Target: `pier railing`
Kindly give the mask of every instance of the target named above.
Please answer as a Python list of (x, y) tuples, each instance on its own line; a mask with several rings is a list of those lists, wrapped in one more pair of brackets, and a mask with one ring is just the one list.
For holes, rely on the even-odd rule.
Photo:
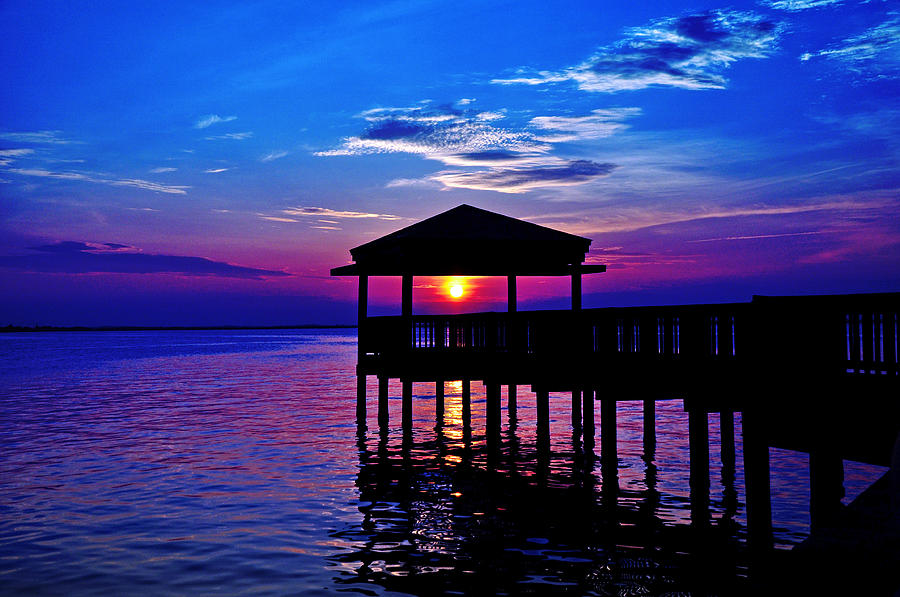
[(570, 362), (600, 361), (612, 364), (669, 364), (674, 367), (721, 365), (758, 368), (767, 375), (779, 370), (794, 371), (813, 369), (855, 374), (897, 376), (900, 372), (898, 364), (898, 316), (900, 293), (806, 297), (756, 297), (748, 303), (589, 309), (579, 311), (557, 310), (368, 318), (359, 328), (362, 352), (374, 359), (407, 355), (509, 355)]

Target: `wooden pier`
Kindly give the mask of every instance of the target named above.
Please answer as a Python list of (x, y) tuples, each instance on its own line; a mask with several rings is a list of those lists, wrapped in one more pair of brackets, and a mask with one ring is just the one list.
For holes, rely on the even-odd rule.
[[(749, 537), (752, 549), (765, 551), (772, 545), (769, 446), (783, 447), (810, 453), (811, 515), (813, 528), (832, 524), (841, 511), (843, 458), (889, 466), (900, 426), (900, 357), (898, 351), (898, 318), (900, 293), (796, 297), (754, 297), (746, 303), (591, 309), (581, 308), (581, 276), (606, 270), (602, 265), (583, 263), (591, 241), (464, 205), (351, 250), (355, 264), (333, 269), (331, 274), (359, 276), (358, 420), (365, 426), (367, 376), (378, 377), (378, 425), (388, 426), (389, 379), (401, 379), (403, 430), (412, 427), (412, 382), (434, 382), (438, 426), (443, 419), (444, 383), (462, 381), (463, 419), (470, 424), (470, 388), (473, 381), (484, 383), (486, 399), (485, 435), (489, 443), (497, 440), (501, 426), (502, 387), (506, 386), (508, 416), (514, 421), (520, 386), (530, 387), (536, 399), (538, 443), (549, 445), (549, 394), (571, 394), (571, 426), (593, 447), (595, 400), (600, 402), (601, 459), (614, 467), (616, 448), (616, 400), (644, 400), (644, 443), (655, 444), (655, 400), (681, 399), (689, 416), (692, 509), (700, 526), (707, 519), (709, 466), (708, 413), (719, 413), (723, 460), (734, 460), (734, 412), (741, 412)], [(413, 315), (412, 301), (413, 276), (494, 275), (508, 278), (508, 311), (457, 315)], [(571, 310), (518, 311), (515, 279), (521, 275), (570, 276), (572, 281)], [(391, 317), (367, 317), (368, 277), (376, 274), (402, 277), (402, 315)]]

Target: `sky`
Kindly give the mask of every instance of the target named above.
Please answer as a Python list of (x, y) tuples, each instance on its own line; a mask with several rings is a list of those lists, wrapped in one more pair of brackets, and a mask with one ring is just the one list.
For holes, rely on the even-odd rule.
[[(610, 2), (463, 1), (298, 3), (270, 0), (227, 2), (84, 3), (4, 0), (0, 13), (0, 325), (265, 325), (356, 322), (356, 279), (329, 277), (329, 269), (350, 262), (350, 248), (464, 203), (591, 238), (587, 262), (608, 264), (608, 272), (584, 278), (585, 307), (747, 301), (752, 295), (899, 291), (900, 281), (900, 9), (883, 0), (808, 0)], [(451, 299), (448, 279), (415, 279), (414, 312), (504, 310), (505, 279), (464, 279), (464, 297)], [(568, 280), (525, 278), (519, 284), (519, 308), (566, 307)], [(399, 313), (400, 280), (381, 277), (370, 282), (370, 315)]]

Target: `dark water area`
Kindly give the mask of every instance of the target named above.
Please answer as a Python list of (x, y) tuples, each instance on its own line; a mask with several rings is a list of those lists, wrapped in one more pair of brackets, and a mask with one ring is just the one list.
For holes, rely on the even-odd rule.
[[(658, 401), (656, 446), (644, 446), (641, 402), (619, 402), (616, 460), (602, 457), (598, 407), (596, 445), (585, 447), (570, 424), (570, 395), (550, 395), (550, 446), (538, 442), (534, 395), (520, 386), (516, 419), (504, 416), (498, 445), (487, 443), (484, 432), (484, 387), (473, 383), (471, 427), (463, 423), (460, 383), (447, 383), (445, 418), (436, 427), (433, 384), (414, 384), (412, 430), (400, 431), (400, 386), (391, 386), (391, 426), (380, 431), (375, 415), (376, 386), (372, 379), (367, 425), (358, 427), (355, 412), (356, 330), (207, 330), (199, 331), (80, 332), (0, 335), (0, 594), (72, 595), (145, 594), (415, 594), (728, 595), (747, 587), (746, 520), (739, 414), (736, 418), (734, 465), (721, 455), (717, 414), (710, 415), (709, 525), (701, 534), (692, 524), (687, 414), (680, 400)], [(807, 455), (771, 449), (772, 501), (776, 548), (784, 550), (802, 541), (809, 533)], [(845, 504), (884, 472), (877, 467), (845, 462)]]

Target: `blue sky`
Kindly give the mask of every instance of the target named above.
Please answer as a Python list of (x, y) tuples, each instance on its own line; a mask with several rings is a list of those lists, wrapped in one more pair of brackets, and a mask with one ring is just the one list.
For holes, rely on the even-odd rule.
[[(754, 2), (569, 3), (562, 7), (542, 2), (368, 2), (305, 6), (282, 2), (155, 3), (137, 7), (120, 3), (4, 2), (0, 7), (0, 53), (5, 81), (0, 91), (0, 304), (10, 323), (98, 324), (277, 323), (354, 320), (355, 282), (328, 277), (328, 268), (348, 262), (348, 248), (464, 202), (593, 238), (590, 261), (609, 264), (609, 272), (586, 281), (587, 305), (747, 300), (752, 293), (779, 294), (900, 290), (900, 107), (900, 10), (881, 0), (767, 0)], [(562, 292), (557, 280), (532, 280), (522, 286), (524, 304), (552, 305)], [(503, 290), (491, 281), (474, 281), (468, 308), (495, 308)], [(421, 310), (440, 309), (441, 285), (425, 279), (416, 292)], [(395, 280), (373, 285), (376, 313), (396, 300)]]

